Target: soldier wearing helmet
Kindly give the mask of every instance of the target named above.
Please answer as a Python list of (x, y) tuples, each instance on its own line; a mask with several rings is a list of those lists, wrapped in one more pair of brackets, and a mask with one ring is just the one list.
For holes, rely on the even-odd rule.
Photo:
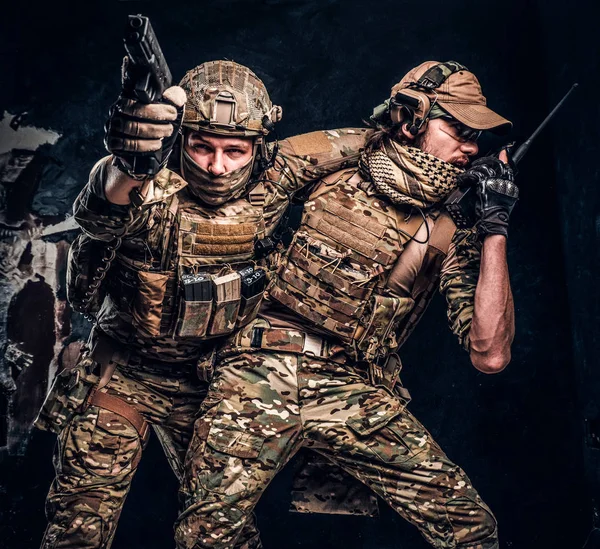
[[(250, 69), (230, 61), (207, 62), (188, 72), (179, 85), (165, 90), (162, 102), (143, 104), (122, 96), (112, 108), (106, 130), (106, 146), (113, 155), (98, 161), (74, 206), (74, 216), (83, 231), (79, 245), (72, 248), (69, 269), (74, 291), (84, 289), (82, 302), (99, 304), (90, 339), (75, 369), (58, 375), (36, 425), (58, 433), (59, 443), (55, 462), (57, 474), (47, 498), (48, 525), (42, 544), (45, 549), (68, 547), (109, 548), (115, 533), (118, 519), (152, 424), (176, 473), (180, 477), (184, 454), (192, 434), (194, 420), (206, 393), (216, 342), (252, 321), (258, 312), (270, 265), (264, 254), (277, 244), (276, 230), (294, 192), (321, 173), (313, 157), (344, 162), (348, 147), (357, 150), (364, 142), (364, 132), (342, 132), (346, 140), (321, 132), (281, 142), (282, 154), (275, 158), (276, 149), (264, 140), (283, 115), (280, 107), (273, 105), (263, 83)], [(154, 178), (139, 176), (124, 159), (160, 149), (168, 161)], [(261, 547), (256, 530), (251, 522), (234, 546), (249, 548)], [(81, 243), (91, 241), (102, 259), (97, 271), (108, 273), (99, 279), (89, 266), (95, 259)], [(96, 291), (91, 280), (101, 283)]]
[[(488, 108), (476, 76), (459, 63), (430, 61), (412, 70), (392, 90), (391, 98), (373, 113), (374, 130), (369, 136), (358, 165), (326, 176), (313, 188), (304, 208), (302, 222), (267, 290), (268, 300), (257, 319), (232, 335), (218, 353), (215, 374), (188, 453), (182, 496), (187, 505), (176, 526), (177, 547), (222, 549), (233, 546), (264, 489), (289, 458), (303, 446), (312, 448), (361, 482), (414, 525), (433, 546), (441, 548), (498, 549), (497, 521), (464, 472), (446, 456), (419, 421), (406, 409), (410, 397), (399, 381), (401, 363), (396, 352), (420, 319), (436, 287), (447, 297), (449, 325), (479, 371), (496, 373), (508, 365), (514, 330), (514, 313), (506, 260), (507, 223), (518, 194), (510, 168), (498, 158), (486, 157), (471, 164), (479, 131), (504, 129), (511, 123)], [(476, 185), (475, 226), (464, 226), (458, 217), (449, 217), (444, 202), (463, 183)], [(337, 492), (324, 482), (315, 501), (304, 503), (303, 510), (331, 508)]]

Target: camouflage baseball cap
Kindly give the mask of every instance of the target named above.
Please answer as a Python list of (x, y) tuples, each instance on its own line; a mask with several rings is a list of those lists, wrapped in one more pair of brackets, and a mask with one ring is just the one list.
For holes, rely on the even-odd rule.
[[(482, 92), (480, 83), (473, 73), (465, 69), (449, 74), (439, 87), (433, 90), (424, 92), (433, 100), (437, 96), (437, 102), (443, 109), (460, 122), (471, 128), (478, 130), (492, 130), (497, 133), (503, 133), (509, 130), (512, 126), (511, 122), (488, 108), (486, 99)], [(392, 98), (401, 90), (411, 87), (430, 69), (441, 63), (437, 61), (427, 61), (409, 71), (392, 89)], [(443, 64), (439, 69), (444, 70)], [(449, 66), (454, 62), (448, 62)]]
[(280, 106), (273, 105), (263, 82), (248, 68), (231, 61), (220, 60), (204, 63), (187, 72), (180, 84), (188, 96), (184, 113), (183, 126), (195, 130), (200, 130), (218, 134), (234, 136), (258, 136), (268, 134), (274, 123), (281, 119), (282, 110)]

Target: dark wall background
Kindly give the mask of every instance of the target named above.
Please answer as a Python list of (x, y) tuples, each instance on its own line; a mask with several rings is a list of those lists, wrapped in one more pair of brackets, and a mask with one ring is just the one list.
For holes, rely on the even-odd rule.
[[(359, 125), (408, 69), (426, 59), (459, 60), (477, 74), (492, 107), (515, 122), (514, 139), (524, 139), (575, 80), (581, 82), (579, 91), (534, 146), (520, 167), (521, 198), (511, 228), (509, 256), (517, 313), (517, 332), (511, 366), (498, 376), (486, 376), (475, 371), (446, 328), (443, 302), (438, 298), (404, 350), (405, 382), (413, 395), (412, 409), (450, 456), (465, 469), (499, 519), (503, 547), (514, 549), (581, 548), (593, 526), (594, 500), (600, 497), (600, 420), (598, 354), (598, 179), (598, 50), (596, 2), (544, 0), (373, 1), (217, 0), (185, 3), (180, 1), (12, 2), (5, 7), (0, 26), (1, 67), (0, 110), (28, 111), (28, 123), (58, 131), (64, 136), (53, 146), (41, 149), (40, 154), (63, 168), (59, 179), (46, 170), (29, 205), (35, 214), (49, 209), (63, 218), (96, 159), (103, 154), (102, 127), (108, 107), (118, 95), (122, 29), (128, 12), (149, 15), (175, 78), (207, 59), (228, 58), (249, 66), (264, 80), (274, 102), (285, 106), (280, 136), (317, 129)], [(385, 508), (378, 519), (309, 516), (286, 513), (291, 472), (286, 470), (271, 486), (257, 510), (266, 548), (290, 547), (352, 549), (418, 548), (427, 546), (412, 528)], [(0, 476), (1, 546), (8, 548), (36, 547), (44, 529), (43, 500), (53, 474), (51, 464), (53, 436), (37, 432), (21, 456), (3, 455)], [(121, 520), (113, 548), (172, 547), (171, 526), (176, 514), (176, 484), (154, 439), (147, 450)], [(85, 324), (75, 319), (74, 334), (85, 332)]]

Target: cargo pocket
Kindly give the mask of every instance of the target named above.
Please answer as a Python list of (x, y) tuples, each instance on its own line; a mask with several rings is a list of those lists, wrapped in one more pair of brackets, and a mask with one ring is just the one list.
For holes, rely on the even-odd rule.
[(163, 309), (163, 303), (169, 277), (169, 273), (163, 273), (143, 271), (138, 271), (138, 286), (132, 309), (132, 317), (134, 326), (138, 329), (140, 335), (147, 337), (158, 337), (160, 334), (161, 320)]
[[(202, 473), (199, 480), (203, 487), (208, 491), (226, 495), (245, 495), (264, 489), (268, 481), (262, 480), (262, 464), (259, 459), (265, 441), (264, 437), (255, 433), (244, 431), (241, 427), (234, 423), (214, 421), (208, 434), (204, 451)], [(267, 473), (267, 479), (272, 477)]]
[(371, 448), (380, 458), (389, 463), (402, 463), (411, 460), (422, 460), (424, 455), (431, 455), (432, 449), (432, 440), (430, 435), (425, 429), (421, 429), (410, 420), (410, 413), (400, 415), (388, 424), (381, 432), (381, 437), (384, 443), (375, 445)]
[(381, 460), (387, 463), (401, 463), (409, 459), (413, 456), (410, 445), (405, 442), (402, 429), (403, 421), (401, 415), (404, 409), (404, 404), (398, 400), (391, 399), (384, 404), (380, 403), (369, 410), (362, 410), (360, 416), (348, 418), (345, 423), (357, 436), (367, 449)]
[(346, 420), (346, 425), (356, 434), (360, 437), (366, 437), (381, 429), (385, 426), (401, 412), (401, 408), (399, 404), (385, 411), (376, 409), (362, 412), (360, 416), (352, 417)]
[(211, 316), (213, 301), (188, 301), (181, 298), (180, 303), (179, 315), (176, 326), (175, 333), (176, 337), (201, 337), (205, 336)]

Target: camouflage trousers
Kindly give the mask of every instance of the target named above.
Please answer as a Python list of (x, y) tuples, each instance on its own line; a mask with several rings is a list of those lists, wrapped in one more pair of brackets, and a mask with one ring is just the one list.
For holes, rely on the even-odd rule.
[(369, 384), (366, 374), (331, 357), (327, 359), (301, 354), (260, 349), (224, 358), (218, 365), (186, 458), (182, 497), (186, 506), (176, 525), (176, 541), (180, 549), (221, 549), (233, 547), (262, 493), (274, 476), (301, 446), (312, 448), (365, 484), (402, 516), (416, 526), (429, 543), (437, 548), (498, 549), (496, 520), (461, 469), (450, 461), (428, 432), (405, 407), (405, 402), (385, 389)]
[[(54, 460), (56, 475), (47, 497), (46, 512), (49, 523), (41, 545), (42, 549), (90, 549), (109, 548), (112, 543), (120, 513), (142, 454), (144, 443), (131, 423), (122, 416), (103, 408), (91, 406), (84, 412), (74, 416), (59, 434)], [(159, 427), (163, 446), (170, 449), (170, 460), (174, 470), (180, 467), (192, 434), (194, 421), (207, 390), (207, 384), (198, 380), (194, 366), (161, 363), (145, 360), (141, 363), (117, 368), (103, 391), (128, 403), (149, 423)], [(238, 547), (252, 549), (261, 547), (253, 520), (241, 537)]]

